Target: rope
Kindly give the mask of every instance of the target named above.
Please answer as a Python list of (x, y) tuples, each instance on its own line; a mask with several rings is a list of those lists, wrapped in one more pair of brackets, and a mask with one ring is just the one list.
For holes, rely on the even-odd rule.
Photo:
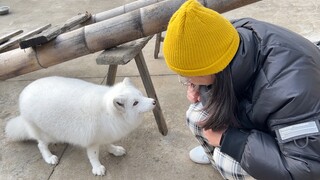
[(37, 49), (35, 45), (33, 48), (34, 50), (36, 59), (39, 66), (45, 69), (49, 67), (47, 67), (43, 66), (40, 62), (38, 56)]

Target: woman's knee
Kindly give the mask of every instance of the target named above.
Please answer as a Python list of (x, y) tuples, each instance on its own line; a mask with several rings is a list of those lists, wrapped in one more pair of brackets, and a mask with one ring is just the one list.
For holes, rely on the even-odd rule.
[(189, 122), (189, 123), (196, 124), (197, 124), (205, 118), (206, 118), (207, 114), (206, 112), (202, 110), (203, 108), (202, 104), (199, 102), (197, 103), (191, 104), (188, 109), (186, 113), (186, 117)]
[(215, 148), (214, 150), (213, 157), (213, 161), (214, 159), (216, 169), (218, 170), (223, 177), (223, 178), (231, 180), (234, 179), (251, 179), (253, 180), (254, 178), (250, 176), (247, 172), (243, 170), (239, 163), (229, 156), (221, 152), (220, 153), (220, 148)]
[(201, 109), (203, 108), (201, 103), (190, 104), (189, 108), (186, 113), (186, 122), (192, 133), (197, 136), (202, 136), (201, 129), (203, 129), (199, 126), (199, 122), (201, 122), (206, 116), (205, 117), (206, 113)]

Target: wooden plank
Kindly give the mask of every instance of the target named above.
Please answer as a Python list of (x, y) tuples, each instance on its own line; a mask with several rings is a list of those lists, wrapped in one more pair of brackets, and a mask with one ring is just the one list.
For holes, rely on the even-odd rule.
[(46, 29), (50, 27), (51, 25), (52, 24), (48, 24), (46, 25), (41, 27), (27, 33), (27, 34), (19, 36), (18, 38), (10, 40), (8, 42), (1, 45), (0, 46), (0, 52), (3, 52), (8, 48), (19, 44), (19, 42), (41, 32)]
[(113, 48), (104, 50), (96, 59), (97, 64), (100, 65), (109, 65), (111, 64), (122, 65), (126, 64), (132, 60), (141, 50), (148, 42), (152, 37), (153, 36), (149, 36), (147, 37), (141, 38), (137, 40), (132, 41), (118, 46)]
[(85, 22), (91, 18), (91, 14), (87, 12), (83, 14), (78, 14), (78, 15), (66, 21), (66, 22), (61, 28), (62, 32), (65, 32), (78, 25)]
[(6, 42), (13, 37), (22, 33), (24, 31), (22, 30), (19, 30), (15, 31), (11, 33), (5, 35), (1, 37), (0, 38), (0, 44), (4, 44), (2, 43)]
[(46, 30), (39, 34), (29, 38), (29, 39), (24, 40), (19, 43), (21, 49), (25, 49), (26, 48), (35, 46), (47, 43), (48, 42), (55, 38), (59, 35), (84, 22), (91, 18), (91, 14), (87, 12), (83, 14), (80, 14), (68, 20), (61, 26), (55, 26), (51, 28)]
[(22, 41), (19, 44), (20, 48), (23, 49), (33, 46), (43, 44), (53, 39), (62, 33), (60, 26), (54, 26), (42, 32), (41, 33), (30, 38)]

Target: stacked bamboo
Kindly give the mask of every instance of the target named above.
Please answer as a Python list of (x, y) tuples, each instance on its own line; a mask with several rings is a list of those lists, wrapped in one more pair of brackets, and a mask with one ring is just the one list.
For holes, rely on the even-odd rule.
[(19, 30), (0, 37), (0, 53), (19, 48), (23, 49), (34, 46), (41, 45), (48, 42), (53, 39), (57, 36), (63, 33), (73, 29), (73, 30), (82, 26), (98, 22), (129, 12), (145, 6), (153, 4), (164, 0), (139, 0), (104, 12), (102, 12), (91, 16), (91, 14), (87, 12), (83, 14), (78, 14), (78, 15), (67, 20), (64, 24), (60, 25), (56, 25), (52, 27), (50, 23), (46, 25), (31, 31), (18, 37), (13, 37), (22, 33), (24, 30)]
[[(166, 0), (143, 7), (129, 12), (125, 11), (122, 11), (124, 14), (110, 18), (107, 16), (95, 16), (88, 25), (60, 35), (51, 41), (43, 45), (25, 49), (16, 49), (0, 54), (0, 80), (4, 80), (51, 66), (92, 53), (116, 46), (130, 41), (155, 34), (166, 30), (167, 25), (172, 15), (186, 0)], [(201, 3), (205, 6), (221, 13), (255, 2), (260, 0), (202, 0)], [(147, 1), (138, 1), (135, 3), (139, 4)]]

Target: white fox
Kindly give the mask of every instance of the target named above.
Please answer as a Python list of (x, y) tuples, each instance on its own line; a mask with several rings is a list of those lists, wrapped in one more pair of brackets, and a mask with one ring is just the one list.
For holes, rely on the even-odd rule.
[(140, 125), (142, 121), (142, 113), (152, 110), (156, 106), (156, 101), (151, 98), (144, 97), (140, 91), (134, 87), (129, 78), (125, 78), (123, 81), (111, 87), (93, 84), (82, 80), (62, 77), (47, 77), (35, 81), (28, 85), (22, 92), (19, 99), (20, 116), (10, 120), (6, 126), (5, 132), (7, 137), (13, 140), (24, 140), (33, 139), (38, 141), (38, 146), (44, 160), (50, 164), (58, 164), (58, 157), (52, 154), (48, 148), (48, 144), (57, 142), (68, 143), (81, 146), (86, 148), (88, 157), (92, 166), (92, 173), (95, 175), (105, 175), (106, 168), (99, 162), (99, 146), (106, 143), (108, 151), (116, 156), (120, 156), (126, 153), (123, 147), (111, 144), (125, 136)]

